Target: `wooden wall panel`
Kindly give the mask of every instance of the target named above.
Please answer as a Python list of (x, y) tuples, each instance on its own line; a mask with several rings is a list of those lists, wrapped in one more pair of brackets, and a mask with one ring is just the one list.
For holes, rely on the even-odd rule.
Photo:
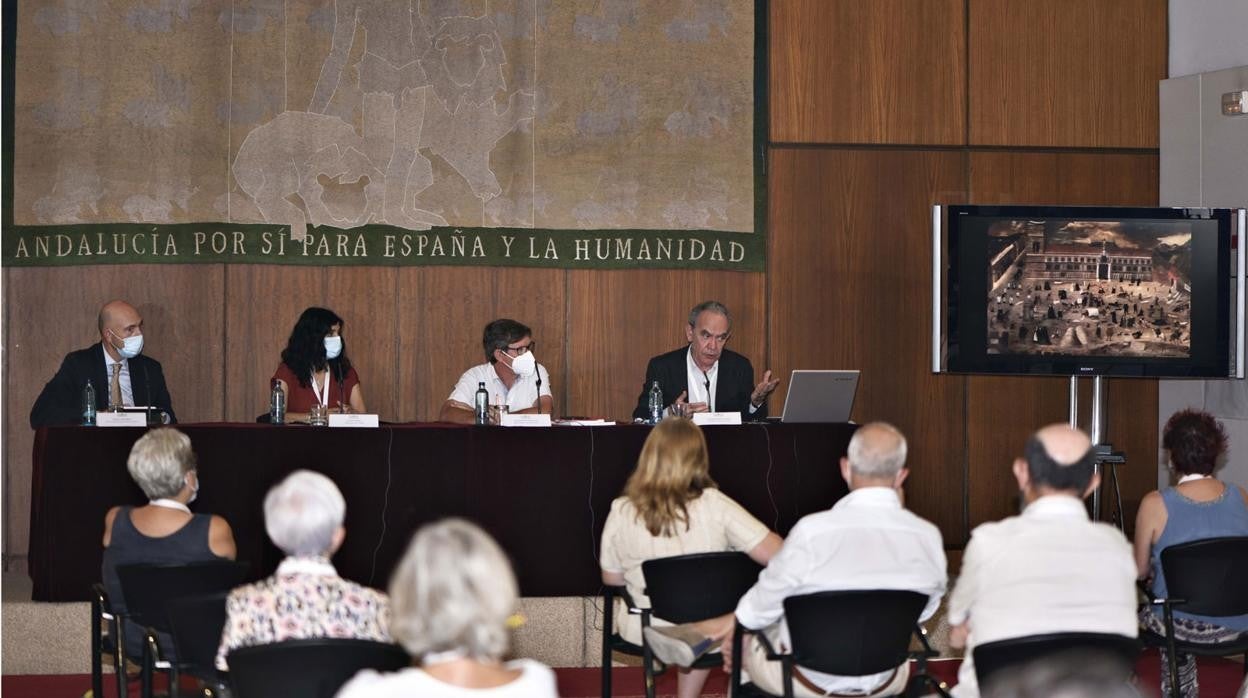
[(349, 357), (361, 380), (361, 388), (367, 410), (385, 421), (393, 420), (399, 411), (398, 405), (402, 395), (399, 369), (401, 348), (398, 342), (397, 268), (327, 267), (326, 271), (326, 305), (344, 320), (344, 337)]
[[(272, 377), (280, 362), (281, 353), (300, 314), (309, 306), (325, 306), (331, 300), (326, 288), (326, 268), (267, 265), (232, 265), (227, 267), (225, 289), (218, 297), (224, 297), (226, 330), (214, 341), (223, 341), (225, 346), (224, 395), (227, 421), (252, 422), (256, 416), (267, 412)], [(211, 383), (204, 381), (205, 389)]]
[(782, 0), (770, 3), (770, 106), (772, 140), (789, 143), (874, 143), (952, 145), (965, 142), (965, 59), (964, 0)]
[(1128, 148), (1157, 148), (1159, 126), (1158, 81), (1167, 77), (1167, 2), (1160, 0), (969, 0), (969, 64), (970, 144), (975, 145)]
[[(1089, 153), (977, 152), (970, 159), (971, 201), (986, 204), (1062, 204), (1155, 205), (1157, 198), (1157, 155)], [(1011, 515), (1017, 511), (1017, 486), (1008, 466), (1022, 453), (1025, 440), (1038, 426), (1067, 420), (1069, 380), (1063, 378), (978, 376), (968, 378), (968, 459), (970, 472), (968, 506), (971, 526)], [(1109, 390), (1110, 417), (1107, 436), (1117, 449), (1126, 450), (1132, 460), (1143, 458), (1150, 464), (1157, 450), (1156, 441), (1157, 384), (1155, 380), (1111, 380)], [(1152, 474), (1149, 467), (1125, 468), (1119, 473), (1130, 522)], [(1090, 411), (1086, 404), (1080, 408), (1085, 421)]]
[(566, 361), (564, 346), (565, 326), (565, 271), (553, 269), (431, 267), (398, 269), (398, 332), (394, 350), (400, 354), (399, 376), (400, 390), (398, 421), (433, 421), (464, 370), (485, 360), (481, 343), (483, 327), (494, 319), (509, 317), (530, 326), (538, 344), (537, 357), (550, 373), (556, 414), (564, 412)]
[[(567, 398), (566, 313), (566, 271), (555, 269), (502, 268), (494, 270), (494, 318), (508, 317), (529, 326), (533, 331), (537, 360), (549, 371), (554, 415), (564, 415)], [(483, 323), (463, 329), (476, 339), (476, 349), (460, 370), (479, 362), (476, 357), (484, 358), (479, 344)]]
[(401, 355), (400, 382), (407, 394), (400, 402), (398, 420), (434, 421), (463, 370), (484, 360), (481, 347), (481, 330), (494, 316), (493, 269), (472, 267), (458, 268), (399, 268), (398, 306), (404, 309), (399, 318), (399, 334), (396, 349)]
[(28, 413), (43, 386), (54, 375), (66, 353), (100, 342), (97, 327), (98, 310), (107, 301), (120, 298), (136, 306), (144, 320), (145, 354), (160, 361), (180, 421), (214, 421), (224, 418), (221, 392), (210, 385), (213, 375), (219, 381), (222, 366), (224, 321), (220, 299), (223, 292), (223, 266), (136, 265), (83, 268), (13, 268), (5, 270), (5, 311), (8, 333), (5, 356), (7, 371), (4, 389), (5, 514), (5, 552), (24, 555), (28, 546), (32, 435)]
[[(770, 218), (769, 337), (773, 366), (784, 377), (795, 368), (858, 368), (862, 373), (854, 413), (855, 421), (885, 420), (894, 424), (909, 436), (912, 473), (908, 505), (940, 527), (948, 543), (959, 544), (963, 538), (964, 443), (963, 378), (930, 372), (930, 205), (935, 201), (960, 201), (966, 156), (956, 152), (777, 149), (772, 151)], [(774, 401), (782, 405), (783, 386)]]
[(765, 349), (766, 331), (763, 274), (741, 272), (668, 270), (664, 271), (570, 271), (568, 285), (568, 359), (570, 368), (568, 414), (628, 419), (637, 402), (649, 357), (686, 345), (685, 333), (690, 307), (712, 298), (726, 304), (733, 316), (732, 336), (727, 347), (750, 358), (758, 381), (768, 367)]

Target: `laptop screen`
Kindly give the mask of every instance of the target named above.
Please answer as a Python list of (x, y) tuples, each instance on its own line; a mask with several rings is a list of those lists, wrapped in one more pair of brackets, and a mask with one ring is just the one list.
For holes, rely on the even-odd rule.
[(787, 423), (842, 423), (849, 422), (860, 372), (856, 370), (800, 370), (793, 370), (786, 397), (781, 421)]

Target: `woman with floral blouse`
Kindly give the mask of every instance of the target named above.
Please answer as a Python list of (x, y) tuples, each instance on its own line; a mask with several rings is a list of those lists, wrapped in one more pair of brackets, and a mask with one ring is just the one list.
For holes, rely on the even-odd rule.
[(390, 642), (388, 597), (383, 593), (340, 578), (329, 560), (345, 539), (345, 500), (329, 477), (300, 469), (270, 490), (264, 501), (266, 531), (276, 546), (287, 555), (270, 578), (234, 589), (227, 599), (227, 618), (216, 660), (218, 668), (228, 671), (228, 653), (235, 648), (308, 638), (352, 638)]

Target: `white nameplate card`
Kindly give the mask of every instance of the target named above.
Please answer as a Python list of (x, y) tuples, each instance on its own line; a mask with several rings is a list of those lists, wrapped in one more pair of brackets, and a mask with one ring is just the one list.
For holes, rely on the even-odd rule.
[(702, 412), (692, 414), (692, 421), (699, 426), (718, 425), (741, 425), (742, 423), (740, 412)]
[(106, 427), (147, 427), (147, 421), (146, 412), (98, 412), (96, 416), (96, 422), (97, 426)]
[(552, 426), (551, 416), (548, 414), (509, 414), (501, 415), (500, 422), (501, 426), (508, 427), (548, 427)]
[(377, 428), (379, 425), (379, 418), (377, 414), (346, 414), (330, 413), (328, 416), (328, 426), (332, 427)]

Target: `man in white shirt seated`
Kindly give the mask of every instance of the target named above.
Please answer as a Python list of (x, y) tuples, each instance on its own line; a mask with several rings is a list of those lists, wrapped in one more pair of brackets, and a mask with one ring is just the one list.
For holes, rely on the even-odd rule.
[[(746, 628), (763, 629), (778, 652), (790, 649), (782, 602), (788, 597), (825, 591), (880, 589), (912, 590), (930, 597), (920, 619), (932, 617), (946, 588), (946, 562), (940, 530), (903, 507), (902, 485), (910, 472), (904, 466), (907, 450), (905, 437), (893, 426), (877, 421), (860, 427), (850, 440), (847, 457), (840, 460), (841, 472), (851, 491), (829, 510), (805, 516), (792, 529), (778, 554), (772, 558), (754, 586), (741, 599), (734, 615)], [(835, 676), (797, 667), (793, 670), (795, 696), (841, 694), (880, 696), (900, 694), (910, 677), (907, 663), (892, 670), (868, 676)], [(744, 643), (742, 667), (752, 684), (773, 695), (783, 694), (781, 662), (767, 660), (763, 646), (751, 637)], [(731, 642), (734, 614), (697, 625), (700, 631), (713, 638), (723, 638), (725, 648)], [(666, 661), (665, 641), (654, 633), (647, 634), (658, 656)]]
[[(473, 367), (463, 373), (441, 410), (439, 421), (470, 424), (475, 420), (475, 395), (482, 383), (489, 394), (489, 405), (506, 405), (509, 413), (552, 413), (553, 402), (547, 370), (535, 360), (535, 344), (529, 327), (511, 319), (499, 319), (491, 322), (484, 328), (482, 344), (487, 362)], [(497, 411), (491, 409), (491, 421), (496, 419)]]
[(962, 567), (949, 602), (950, 643), (955, 647), (967, 647), (954, 695), (960, 698), (974, 698), (980, 695), (971, 654), (976, 645), (1002, 640), (1058, 632), (1095, 632), (1137, 636), (1135, 579), (1136, 570), (1130, 545), (1119, 530), (1107, 524), (1090, 522), (1083, 501), (1100, 483), (1094, 471), (1095, 454), (1087, 435), (1062, 423), (1040, 429), (1027, 443), (1025, 457), (1014, 460), (1013, 471), (1024, 500), (1023, 514), (977, 527), (964, 553)]

